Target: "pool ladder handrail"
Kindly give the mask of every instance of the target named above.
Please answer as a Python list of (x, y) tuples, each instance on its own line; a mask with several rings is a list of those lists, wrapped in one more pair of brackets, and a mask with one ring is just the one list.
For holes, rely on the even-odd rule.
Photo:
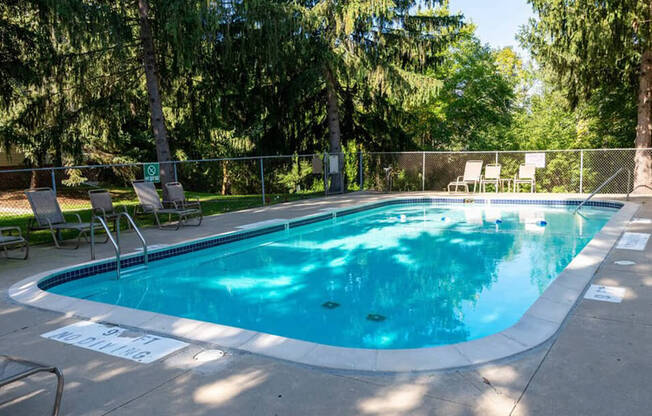
[(148, 266), (148, 252), (147, 243), (139, 228), (138, 228), (133, 219), (127, 212), (122, 212), (117, 216), (116, 223), (116, 238), (114, 238), (108, 226), (103, 218), (98, 216), (93, 216), (91, 223), (91, 259), (95, 260), (95, 249), (94, 226), (97, 220), (99, 222), (107, 234), (114, 248), (116, 257), (116, 267), (117, 279), (120, 279), (121, 275), (121, 258), (120, 235), (120, 222), (122, 217), (126, 217), (129, 223), (136, 233), (143, 247), (144, 266)]
[(631, 179), (631, 170), (621, 167), (610, 177), (607, 179), (597, 188), (585, 199), (580, 203), (574, 211), (573, 214), (575, 214), (596, 194), (605, 186), (615, 178), (623, 171), (627, 171), (628, 175), (627, 192), (626, 196), (626, 200), (629, 200)]

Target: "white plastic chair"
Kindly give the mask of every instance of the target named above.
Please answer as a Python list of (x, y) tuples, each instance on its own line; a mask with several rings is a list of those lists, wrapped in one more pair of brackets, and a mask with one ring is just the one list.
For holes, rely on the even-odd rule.
[(519, 167), (518, 176), (514, 178), (513, 185), (514, 183), (514, 192), (519, 192), (521, 184), (530, 184), (530, 192), (532, 193), (536, 192), (536, 181), (535, 177), (536, 167), (535, 165), (529, 165), (523, 164)]
[(500, 174), (501, 172), (501, 164), (490, 164), (485, 167), (485, 173), (481, 180), (480, 187), (482, 192), (486, 192), (486, 185), (490, 184), (494, 185), (495, 191), (497, 194), (501, 180)]
[(455, 188), (455, 192), (458, 192), (458, 187), (463, 186), (467, 194), (469, 191), (469, 184), (473, 184), (473, 192), (476, 192), (476, 186), (480, 184), (481, 179), (483, 160), (470, 160), (466, 162), (463, 176), (458, 176), (456, 180), (448, 184), (448, 192), (451, 193), (451, 187), (454, 186)]

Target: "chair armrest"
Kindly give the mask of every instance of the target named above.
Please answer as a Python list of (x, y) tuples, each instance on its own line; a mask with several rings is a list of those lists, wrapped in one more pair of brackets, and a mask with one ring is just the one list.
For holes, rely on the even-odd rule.
[(458, 182), (463, 181), (464, 177), (463, 174), (462, 176), (458, 176), (456, 180)]
[(16, 226), (8, 226), (4, 227), (0, 227), (0, 235), (4, 233), (5, 232), (9, 232), (9, 235), (11, 235), (11, 231), (16, 231), (18, 235), (18, 237), (22, 238), (22, 231), (20, 227)]
[[(66, 214), (68, 215), (76, 217), (79, 224), (80, 223), (81, 225), (82, 221), (82, 220), (79, 214), (77, 213), (68, 213), (70, 214)], [(64, 215), (64, 220), (65, 218), (65, 213)]]
[(200, 199), (198, 197), (190, 200), (186, 200), (184, 205), (187, 206), (196, 207), (200, 207), (201, 205)]
[(164, 206), (167, 204), (167, 206), (172, 207), (176, 210), (180, 210), (184, 208), (184, 206), (183, 201), (165, 201), (163, 202)]
[(106, 217), (106, 213), (104, 209), (105, 208), (98, 207), (100, 208), (94, 208), (93, 211), (93, 215), (98, 216), (100, 213), (103, 218)]
[(167, 201), (163, 200), (162, 203), (163, 207), (166, 208), (175, 207), (173, 208), (178, 209), (178, 202), (180, 201)]
[(156, 212), (157, 210), (158, 209), (154, 206), (150, 204), (142, 204), (142, 203), (138, 205), (142, 208), (144, 213), (152, 212)]

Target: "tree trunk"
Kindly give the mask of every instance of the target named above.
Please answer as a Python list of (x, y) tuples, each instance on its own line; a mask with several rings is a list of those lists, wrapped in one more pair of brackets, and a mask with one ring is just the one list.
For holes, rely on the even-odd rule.
[[(31, 171), (30, 185), (30, 189), (33, 189), (46, 186), (52, 186), (51, 183), (51, 176), (48, 176), (49, 182), (44, 179), (45, 175), (51, 175), (51, 173), (46, 171), (36, 170)], [(35, 163), (30, 167), (37, 168), (44, 167), (45, 156), (37, 153), (34, 161)]]
[(636, 147), (634, 181), (634, 192), (649, 192), (652, 188), (652, 156), (648, 150), (639, 150), (651, 147), (652, 141), (652, 50), (646, 50), (642, 57), (639, 79), (638, 108), (638, 114), (635, 144)]
[(340, 121), (336, 83), (335, 78), (328, 67), (325, 71), (325, 75), (327, 91), (327, 117), (329, 133), (329, 145), (331, 154), (338, 154), (338, 173), (331, 176), (331, 180), (329, 192), (344, 192), (343, 167), (343, 158), (341, 154), (341, 140)]
[(229, 180), (228, 161), (223, 161), (222, 165), (223, 175), (222, 177), (221, 192), (222, 195), (227, 195), (228, 191)]
[[(162, 184), (173, 181), (173, 175), (171, 171), (172, 165), (168, 163), (163, 163), (171, 160), (168, 138), (165, 120), (162, 108), (160, 92), (159, 76), (155, 56), (155, 52), (152, 32), (149, 17), (150, 10), (148, 0), (136, 0), (139, 14), (140, 34), (143, 57), (143, 62), (146, 79), (146, 85), (149, 101), (151, 123), (156, 145), (157, 160), (160, 164), (160, 178)], [(165, 188), (163, 186), (164, 199), (167, 199)]]

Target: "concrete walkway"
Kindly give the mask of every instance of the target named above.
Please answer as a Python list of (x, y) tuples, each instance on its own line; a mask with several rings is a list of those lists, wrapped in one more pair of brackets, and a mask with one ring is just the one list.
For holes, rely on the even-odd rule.
[[(89, 260), (88, 246), (76, 250), (57, 250), (48, 246), (34, 247), (27, 262), (0, 260), (0, 354), (14, 355), (58, 366), (63, 370), (66, 380), (62, 409), (62, 415), (376, 415), (644, 415), (652, 409), (652, 398), (647, 389), (652, 379), (652, 252), (650, 243), (644, 252), (613, 249), (593, 279), (598, 283), (625, 287), (627, 291), (622, 304), (581, 299), (556, 337), (533, 350), (491, 365), (454, 371), (416, 374), (368, 374), (332, 371), (307, 367), (237, 351), (229, 351), (222, 360), (201, 365), (192, 358), (200, 350), (214, 346), (194, 344), (152, 364), (140, 364), (41, 338), (40, 334), (74, 322), (78, 319), (18, 305), (8, 298), (7, 289), (14, 283), (32, 274)], [(200, 228), (188, 227), (177, 232), (148, 229), (144, 233), (150, 243), (171, 243), (189, 238), (235, 230), (237, 226), (277, 218), (294, 218), (326, 209), (376, 200), (383, 195), (367, 193), (303, 201), (231, 213), (209, 218)], [(51, 376), (36, 376), (0, 390), (0, 415), (45, 415), (52, 403), (55, 383)], [(634, 201), (643, 204), (637, 217), (652, 218), (652, 206), (642, 199)], [(652, 232), (652, 224), (630, 224), (628, 231)], [(106, 245), (99, 248), (98, 257), (112, 256), (112, 249)], [(124, 234), (127, 247), (138, 247), (133, 234)], [(614, 260), (633, 260), (636, 265), (616, 266)]]

